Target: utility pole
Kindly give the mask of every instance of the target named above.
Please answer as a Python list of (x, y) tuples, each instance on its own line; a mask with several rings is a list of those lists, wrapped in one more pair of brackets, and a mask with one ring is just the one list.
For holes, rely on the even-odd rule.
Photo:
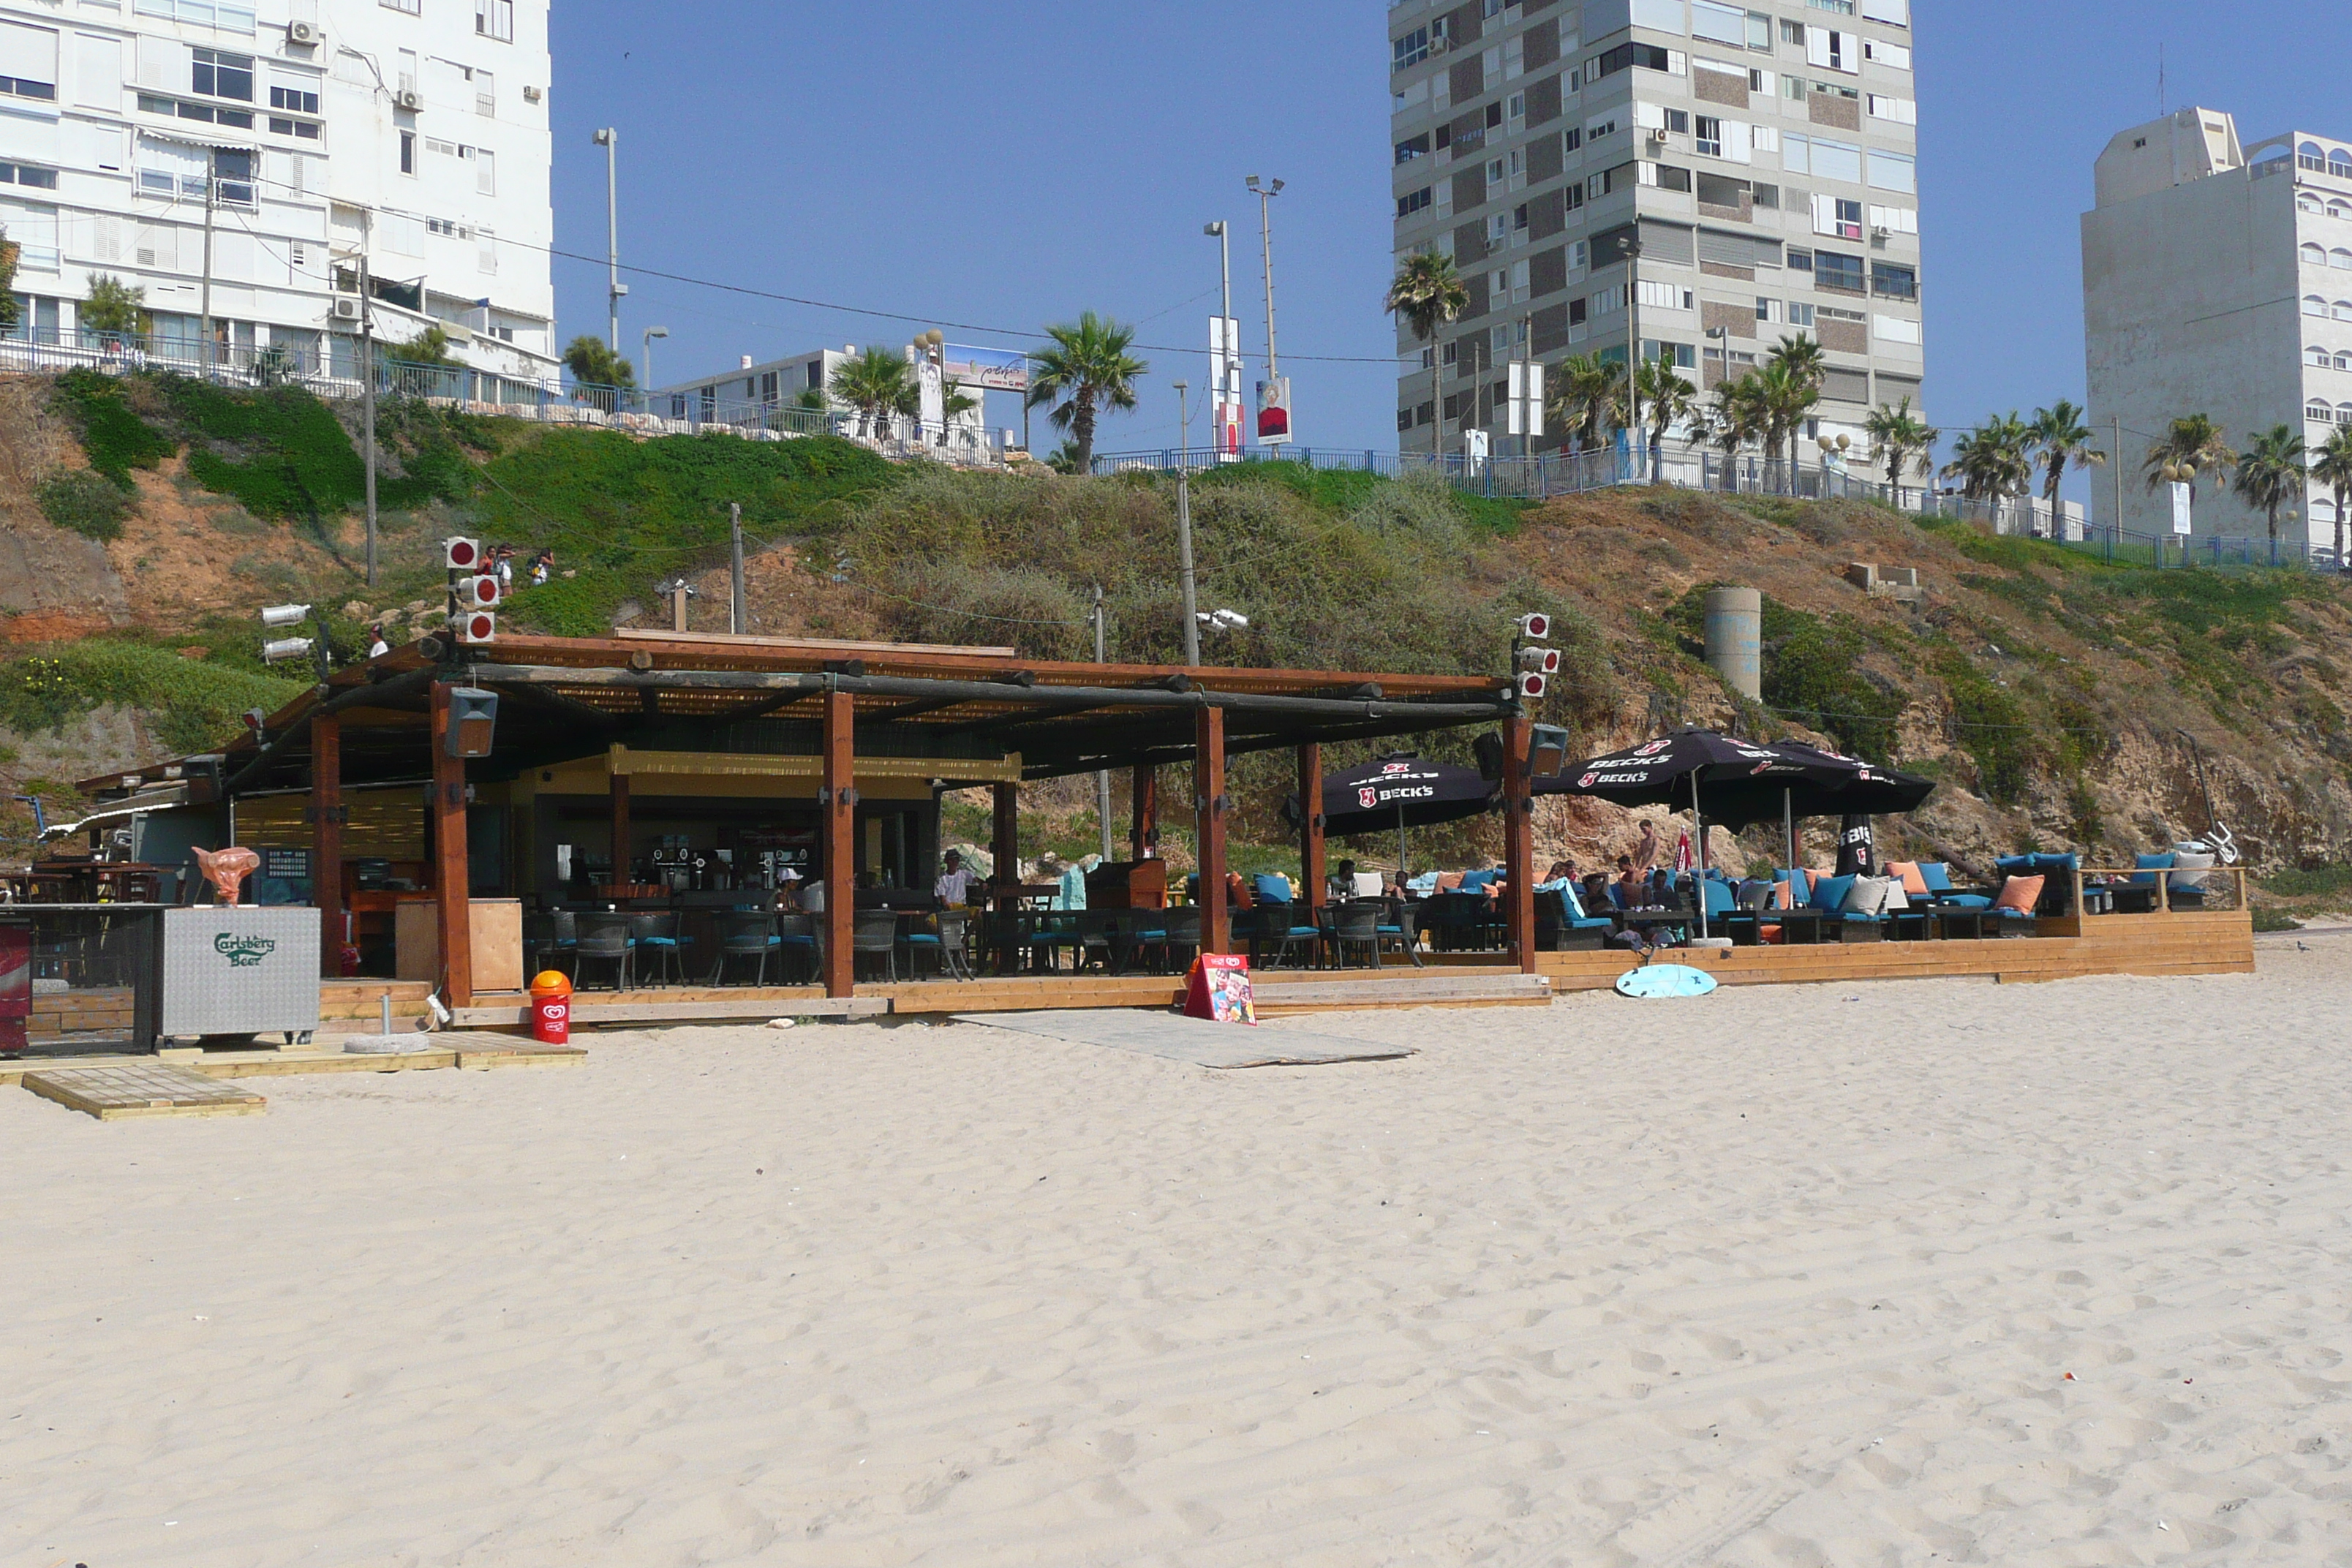
[(212, 299), (215, 221), (218, 174), (218, 150), (207, 148), (207, 172), (205, 177), (200, 340), (199, 345), (203, 362), (208, 369), (214, 363), (213, 342), (214, 327)]
[[(1226, 429), (1223, 424), (1228, 408), (1238, 405), (1240, 398), (1238, 346), (1233, 315), (1229, 226), (1223, 219), (1204, 224), (1203, 234), (1219, 239), (1221, 255), (1221, 311), (1215, 342), (1221, 345), (1216, 363), (1213, 398), (1220, 423), (1213, 437), (1213, 449), (1224, 452)], [(1237, 413), (1232, 429), (1237, 442), (1239, 428)]]
[[(1638, 379), (1638, 326), (1637, 312), (1639, 239), (1632, 235), (1621, 236), (1619, 243), (1628, 268), (1625, 302), (1628, 318), (1628, 427), (1629, 448), (1637, 465), (1641, 458), (1641, 420)], [(1794, 494), (1794, 479), (1791, 476), (1791, 493)]]
[[(1110, 773), (1106, 770), (1098, 770), (1097, 775), (1097, 795), (1101, 858), (1107, 864), (1112, 859), (1111, 796)], [(1094, 585), (1092, 611), (1095, 660), (1099, 667), (1107, 658), (1106, 610), (1101, 585), (1097, 583)]]
[(2113, 555), (2113, 544), (2119, 544), (2122, 529), (2124, 499), (2122, 430), (2119, 415), (2113, 417), (2113, 434), (2110, 460), (2113, 470), (2113, 489), (2115, 513), (2112, 522), (2110, 559)]
[(730, 633), (741, 634), (748, 629), (746, 600), (743, 538), (740, 503), (730, 503)]
[(1188, 383), (1179, 380), (1172, 384), (1180, 403), (1180, 459), (1178, 498), (1178, 535), (1183, 637), (1187, 668), (1197, 668), (1201, 665), (1196, 590), (1189, 502), (1189, 406), (1187, 403)]
[(607, 155), (608, 217), (608, 297), (610, 349), (616, 360), (619, 354), (619, 305), (628, 289), (619, 281), (617, 253), (616, 128), (598, 129), (593, 134), (593, 144), (604, 147)]
[[(377, 584), (378, 552), (377, 447), (375, 427), (376, 399), (372, 312), (372, 288), (368, 254), (364, 249), (358, 261), (362, 319), (360, 372), (362, 381), (364, 458), (365, 542), (364, 580), (371, 589)], [(373, 228), (372, 215), (366, 230), (367, 241), (372, 245)]]

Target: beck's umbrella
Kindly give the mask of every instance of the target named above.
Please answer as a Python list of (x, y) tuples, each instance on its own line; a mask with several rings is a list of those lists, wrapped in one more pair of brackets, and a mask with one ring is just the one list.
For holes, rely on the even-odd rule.
[(1871, 816), (1908, 813), (1922, 805), (1936, 786), (1934, 781), (1793, 741), (1783, 741), (1769, 748), (1805, 764), (1807, 782), (1790, 785), (1784, 795), (1783, 826), (1791, 867), (1800, 860), (1793, 823), (1800, 816), (1839, 815), (1842, 818), (1837, 875), (1867, 871), (1876, 858)]
[(1322, 805), (1328, 836), (1342, 837), (1395, 830), (1399, 837), (1399, 880), (1404, 878), (1404, 829), (1414, 826), (1437, 826), (1482, 815), (1493, 808), (1497, 787), (1475, 769), (1434, 762), (1406, 753), (1397, 753), (1324, 779)]

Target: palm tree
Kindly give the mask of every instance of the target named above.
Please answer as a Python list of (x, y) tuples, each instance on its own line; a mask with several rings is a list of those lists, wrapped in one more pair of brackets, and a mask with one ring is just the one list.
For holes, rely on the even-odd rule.
[(1906, 467), (1912, 467), (1917, 477), (1925, 479), (1933, 473), (1932, 448), (1941, 434), (1912, 412), (1907, 394), (1897, 405), (1879, 405), (1866, 417), (1864, 429), (1885, 464), (1886, 480), (1894, 503), (1899, 505), (1901, 481)]
[[(1827, 368), (1822, 344), (1810, 334), (1801, 331), (1793, 337), (1783, 336), (1764, 358), (1765, 372), (1783, 372), (1787, 381), (1776, 384), (1776, 399), (1787, 416), (1781, 430), (1781, 439), (1787, 444), (1792, 494), (1797, 466), (1797, 446), (1805, 409), (1816, 404)], [(1805, 395), (1799, 401), (1796, 389), (1801, 387)]]
[[(576, 387), (592, 405), (608, 413), (614, 412), (615, 389), (634, 386), (634, 371), (630, 361), (613, 353), (604, 340), (584, 334), (575, 337), (564, 349), (562, 362), (572, 372)], [(430, 350), (425, 334), (406, 345), (387, 345), (383, 352), (391, 358), (398, 359)], [(442, 360), (425, 363), (446, 363), (446, 352)], [(427, 328), (427, 335), (438, 330)]]
[(1777, 463), (1786, 454), (1790, 493), (1794, 494), (1797, 466), (1796, 446), (1808, 411), (1819, 402), (1819, 384), (1790, 362), (1775, 358), (1750, 373), (1754, 382), (1750, 392), (1763, 418), (1767, 450)]
[(2151, 445), (2142, 465), (2147, 485), (2151, 491), (2168, 480), (2165, 469), (2177, 465), (2189, 470), (2193, 501), (2197, 474), (2207, 469), (2224, 474), (2237, 463), (2237, 453), (2228, 445), (2217, 425), (2207, 415), (2200, 413), (2170, 420), (2164, 437)]
[(2266, 515), (2272, 565), (2278, 562), (2278, 520), (2281, 507), (2302, 495), (2307, 479), (2305, 445), (2292, 426), (2281, 423), (2266, 432), (2251, 434), (2251, 444), (2237, 462), (2233, 489), (2244, 502)]
[(1383, 308), (1398, 315), (1411, 327), (1417, 341), (1428, 342), (1439, 327), (1454, 321), (1469, 303), (1469, 295), (1451, 257), (1431, 250), (1412, 255), (1399, 268), (1386, 296)]
[(1045, 329), (1052, 346), (1033, 353), (1031, 382), (1026, 397), (1027, 406), (1048, 405), (1051, 424), (1070, 433), (1076, 473), (1090, 472), (1097, 418), (1100, 409), (1131, 410), (1137, 406), (1136, 379), (1148, 373), (1149, 365), (1129, 354), (1135, 335), (1134, 329), (1086, 310), (1075, 324), (1050, 325)]
[(834, 371), (827, 385), (832, 397), (857, 411), (859, 437), (879, 437), (886, 431), (887, 418), (919, 405), (919, 392), (911, 365), (903, 354), (877, 344), (841, 363)]
[(1725, 489), (1737, 489), (1736, 458), (1739, 452), (1763, 434), (1767, 424), (1755, 394), (1756, 377), (1752, 371), (1735, 382), (1728, 382), (1717, 387), (1713, 404), (1699, 413), (1695, 427), (1701, 438), (1713, 444), (1725, 455)]
[(1601, 360), (1596, 353), (1565, 358), (1551, 373), (1547, 384), (1556, 388), (1546, 415), (1564, 430), (1575, 432), (1575, 451), (1586, 451), (1599, 446), (1603, 428), (1621, 428), (1626, 416), (1624, 372), (1619, 363)]
[(2060, 490), (2064, 472), (2071, 462), (2086, 468), (2105, 464), (2109, 455), (2090, 445), (2095, 434), (2082, 423), (2084, 411), (2070, 401), (2062, 400), (2051, 407), (2037, 409), (2031, 426), (2032, 448), (2043, 471), (2043, 497), (2049, 511), (2053, 538), (2063, 531), (2060, 524)]
[(2315, 452), (2308, 469), (2312, 478), (2332, 488), (2335, 515), (2335, 543), (2339, 572), (2347, 569), (2347, 532), (2352, 532), (2352, 518), (2347, 518), (2347, 501), (2352, 501), (2352, 426), (2338, 426)]
[(1642, 363), (1637, 372), (1635, 383), (1649, 433), (1651, 483), (1662, 483), (1663, 442), (1670, 427), (1687, 419), (1697, 411), (1697, 389), (1664, 358)]
[(2032, 428), (2013, 412), (2004, 416), (1990, 417), (1960, 437), (1955, 443), (1953, 458), (1942, 468), (1942, 477), (1960, 479), (1963, 497), (1992, 503), (1997, 514), (2000, 501), (2030, 491), (2033, 469), (2031, 458)]

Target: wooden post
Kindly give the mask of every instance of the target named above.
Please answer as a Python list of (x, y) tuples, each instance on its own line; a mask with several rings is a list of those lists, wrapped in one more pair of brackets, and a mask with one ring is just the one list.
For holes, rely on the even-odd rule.
[(1503, 727), (1504, 753), (1503, 804), (1506, 818), (1506, 924), (1510, 950), (1522, 973), (1536, 973), (1531, 779), (1527, 767), (1531, 721), (1523, 713), (1507, 720)]
[(1021, 909), (1018, 826), (1018, 784), (1001, 781), (992, 786), (992, 843), (994, 927), (999, 938), (996, 957), (997, 972), (1008, 974), (1017, 972), (1020, 961), (1017, 921), (1013, 918)]
[(1205, 705), (1196, 711), (1193, 782), (1201, 911), (1201, 952), (1223, 954), (1231, 951), (1231, 924), (1226, 890), (1225, 817), (1226, 810), (1223, 710)]
[(432, 685), (430, 734), (433, 775), (434, 881), (438, 929), (439, 963), (446, 1004), (454, 1009), (472, 1005), (473, 987), (465, 760), (449, 754), (451, 684), (437, 680)]
[(320, 913), (320, 974), (327, 979), (341, 977), (341, 953), (344, 942), (345, 912), (342, 877), (343, 814), (339, 715), (319, 714), (310, 719), (312, 766), (311, 814), (312, 819), (311, 870), (314, 901)]
[(1297, 787), (1301, 809), (1302, 877), (1306, 885), (1304, 901), (1309, 910), (1319, 910), (1326, 901), (1326, 865), (1325, 818), (1322, 809), (1323, 784), (1318, 744), (1309, 743), (1297, 748)]
[(827, 997), (846, 998), (854, 994), (854, 949), (856, 891), (854, 832), (856, 799), (854, 779), (854, 698), (847, 693), (829, 689), (823, 700), (823, 798), (821, 803), (824, 889), (824, 973)]
[(633, 832), (631, 818), (631, 787), (629, 774), (613, 771), (608, 778), (613, 868), (609, 881), (616, 887), (630, 884), (634, 879), (631, 868)]
[(1131, 858), (1136, 861), (1156, 858), (1159, 840), (1157, 816), (1157, 770), (1150, 764), (1139, 764), (1134, 768), (1132, 777), (1132, 814), (1130, 836)]

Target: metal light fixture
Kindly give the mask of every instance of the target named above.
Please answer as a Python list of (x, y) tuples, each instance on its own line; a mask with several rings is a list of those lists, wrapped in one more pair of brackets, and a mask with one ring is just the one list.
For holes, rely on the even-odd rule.
[(260, 618), (265, 628), (277, 629), (296, 625), (310, 616), (312, 606), (305, 604), (268, 606), (260, 612)]

